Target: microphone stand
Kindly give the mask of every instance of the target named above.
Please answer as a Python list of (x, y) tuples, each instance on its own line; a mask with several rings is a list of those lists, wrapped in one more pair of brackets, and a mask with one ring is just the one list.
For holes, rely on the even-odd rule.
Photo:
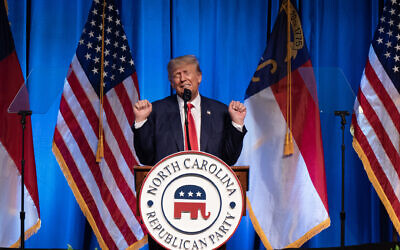
[(346, 122), (346, 118), (349, 114), (349, 112), (347, 111), (334, 111), (334, 115), (336, 116), (340, 116), (341, 118), (342, 141), (341, 149), (342, 159), (341, 158), (342, 162), (341, 161), (342, 167), (342, 180), (341, 205), (340, 220), (341, 218), (341, 247), (344, 247), (345, 239), (345, 216), (344, 203), (345, 187), (344, 183), (345, 167), (345, 151), (344, 134), (344, 130)]
[(24, 222), (25, 218), (24, 203), (24, 187), (25, 169), (24, 148), (24, 139), (26, 120), (26, 116), (30, 116), (33, 112), (29, 110), (22, 110), (24, 111), (20, 111), (17, 113), (21, 116), (22, 136), (22, 147), (21, 168), (21, 204), (20, 219), (21, 223), (20, 227), (20, 238), (21, 242), (20, 245), (20, 249), (25, 249), (25, 243)]
[(186, 137), (186, 141), (188, 148), (188, 150), (191, 150), (190, 139), (189, 140), (188, 122), (188, 111), (187, 100), (188, 102), (191, 98), (192, 94), (190, 90), (188, 89), (184, 89), (183, 95), (182, 97), (184, 101), (184, 105), (185, 119), (185, 123)]
[(188, 111), (187, 102), (188, 101), (184, 100), (184, 104), (185, 118), (185, 125), (186, 137), (186, 141), (188, 148), (188, 150), (191, 150), (190, 140), (189, 139), (188, 122), (188, 113), (187, 115)]

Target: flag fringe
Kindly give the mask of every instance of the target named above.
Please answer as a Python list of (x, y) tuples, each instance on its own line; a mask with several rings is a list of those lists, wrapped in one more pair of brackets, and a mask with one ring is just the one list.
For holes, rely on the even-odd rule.
[(369, 161), (366, 155), (358, 141), (354, 136), (352, 144), (354, 149), (358, 155), (362, 162), (365, 170), (369, 179), (377, 193), (387, 212), (398, 234), (399, 232), (400, 234), (400, 224), (399, 219), (396, 214), (392, 206), (375, 175), (372, 169)]
[[(25, 231), (25, 240), (29, 239), (33, 234), (37, 233), (41, 226), (41, 221), (39, 218), (38, 221), (31, 227)], [(21, 237), (19, 237), (19, 238), (15, 243), (10, 246), (10, 248), (19, 248), (20, 246)]]
[(52, 150), (55, 156), (57, 161), (60, 166), (65, 177), (71, 189), (72, 190), (77, 202), (80, 206), (81, 210), (87, 219), (93, 230), (94, 234), (95, 234), (100, 246), (103, 250), (108, 248), (103, 239), (97, 227), (93, 217), (84, 200), (75, 182), (74, 181), (65, 161), (59, 150), (57, 146), (53, 140)]
[[(311, 229), (298, 239), (284, 248), (297, 248), (301, 247), (304, 243), (323, 230), (330, 226), (330, 218), (328, 217), (327, 219), (323, 221), (319, 224)], [(271, 245), (267, 238), (258, 221), (255, 215), (248, 197), (247, 197), (246, 201), (247, 205), (247, 208), (249, 212), (249, 216), (252, 222), (254, 228), (256, 232), (260, 238), (263, 243), (265, 248), (269, 250), (270, 249), (274, 249)]]
[(127, 248), (125, 249), (128, 250), (135, 250), (139, 249), (144, 246), (148, 243), (148, 235), (145, 235), (142, 239), (136, 242)]
[(252, 222), (254, 228), (256, 232), (260, 238), (265, 248), (269, 250), (271, 249), (271, 250), (273, 249), (267, 238), (258, 221), (255, 215), (248, 197), (246, 197), (246, 202), (248, 213), (249, 211), (249, 216)]
[(323, 230), (330, 226), (330, 219), (328, 216), (328, 218), (310, 230), (297, 240), (294, 242), (285, 247), (286, 248), (298, 248), (300, 247), (306, 242), (313, 237), (318, 234)]

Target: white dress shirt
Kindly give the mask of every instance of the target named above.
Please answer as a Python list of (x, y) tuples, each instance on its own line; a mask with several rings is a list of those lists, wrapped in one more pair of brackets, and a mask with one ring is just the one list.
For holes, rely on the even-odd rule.
[[(194, 106), (191, 110), (192, 115), (195, 121), (196, 129), (196, 133), (198, 142), (199, 150), (201, 147), (200, 143), (201, 133), (201, 98), (199, 94), (193, 101), (189, 102)], [(177, 99), (179, 107), (180, 114), (182, 127), (183, 134), (183, 138), (185, 138), (185, 118), (184, 107), (184, 103), (183, 99), (179, 96), (177, 94)], [(142, 127), (147, 120), (146, 118), (144, 121), (139, 122), (135, 122), (134, 125), (135, 129)], [(243, 125), (240, 125), (232, 121), (232, 124), (238, 131), (243, 132)], [(184, 146), (186, 146), (186, 142), (184, 139)]]
[[(190, 102), (193, 106), (191, 110), (192, 115), (195, 122), (196, 129), (196, 133), (198, 144), (199, 150), (200, 148), (200, 139), (201, 133), (200, 135), (201, 127), (201, 99), (200, 95), (196, 95), (198, 96)], [(183, 134), (183, 138), (185, 138), (185, 118), (184, 105), (184, 101), (181, 97), (177, 95), (177, 97), (179, 108), (181, 120)], [(184, 146), (186, 149), (186, 139), (184, 142)]]

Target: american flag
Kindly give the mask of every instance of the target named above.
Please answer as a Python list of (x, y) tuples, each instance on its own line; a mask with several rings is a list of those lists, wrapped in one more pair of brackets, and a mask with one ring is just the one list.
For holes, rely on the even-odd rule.
[[(119, 249), (136, 245), (144, 236), (144, 231), (137, 214), (133, 166), (137, 164), (133, 144), (133, 133), (131, 129), (134, 120), (133, 105), (139, 98), (139, 92), (135, 67), (117, 7), (113, 0), (102, 1), (96, 0), (92, 3), (89, 15), (70, 66), (64, 85), (53, 141), (53, 151), (62, 170), (82, 210), (90, 224), (102, 248)], [(100, 117), (101, 117), (104, 136), (104, 156), (98, 164), (96, 161), (96, 151), (98, 146)], [(100, 88), (103, 54), (103, 84), (104, 92), (102, 112), (102, 118), (100, 115)]]
[(400, 3), (395, 0), (387, 0), (373, 39), (355, 103), (352, 118), (353, 146), (362, 161), (369, 178), (383, 203), (397, 231), (400, 232), (400, 225), (399, 221), (400, 213), (400, 156), (399, 152), (400, 120)]

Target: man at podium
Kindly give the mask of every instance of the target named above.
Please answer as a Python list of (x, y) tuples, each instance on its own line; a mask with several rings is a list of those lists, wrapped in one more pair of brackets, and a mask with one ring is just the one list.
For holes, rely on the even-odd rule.
[(147, 100), (140, 100), (134, 105), (135, 122), (132, 128), (134, 133), (134, 145), (136, 153), (141, 163), (145, 165), (154, 165), (164, 157), (177, 152), (187, 150), (197, 150), (209, 153), (218, 157), (229, 165), (233, 165), (241, 154), (244, 136), (247, 130), (244, 126), (244, 119), (246, 115), (246, 107), (238, 101), (232, 101), (228, 106), (220, 102), (200, 95), (198, 89), (202, 79), (202, 74), (197, 58), (191, 54), (172, 59), (168, 64), (168, 76), (171, 86), (175, 89), (176, 94), (151, 103)]

